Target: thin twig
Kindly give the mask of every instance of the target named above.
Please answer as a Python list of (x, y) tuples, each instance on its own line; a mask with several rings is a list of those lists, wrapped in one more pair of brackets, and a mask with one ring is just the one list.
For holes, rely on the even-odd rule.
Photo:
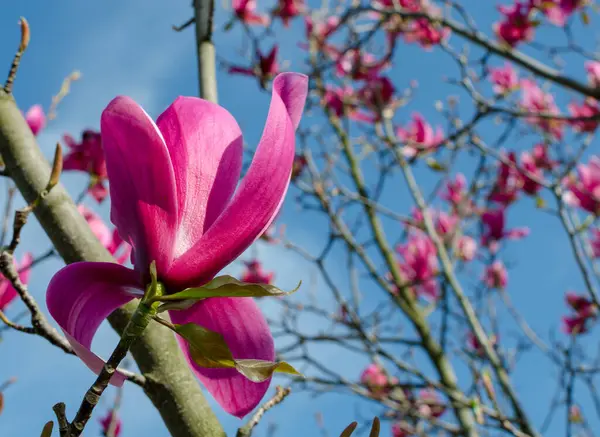
[(266, 412), (283, 401), (291, 392), (291, 389), (289, 387), (285, 388), (278, 386), (276, 388), (276, 394), (268, 401), (262, 405), (247, 424), (242, 427), (238, 429), (236, 437), (251, 437), (253, 430), (258, 424)]
[(9, 72), (9, 74), (4, 86), (4, 90), (7, 94), (11, 94), (13, 86), (22, 56), (27, 48), (30, 40), (30, 30), (28, 22), (25, 18), (21, 17), (19, 22), (21, 29), (21, 37), (19, 47), (13, 59)]

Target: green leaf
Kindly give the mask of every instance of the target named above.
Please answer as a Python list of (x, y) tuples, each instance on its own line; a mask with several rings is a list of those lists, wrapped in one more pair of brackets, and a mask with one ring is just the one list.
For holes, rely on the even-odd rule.
[(269, 378), (276, 372), (302, 376), (294, 367), (285, 362), (276, 362), (253, 359), (234, 359), (232, 354), (222, 335), (216, 332), (211, 331), (197, 324), (190, 323), (182, 325), (173, 324), (174, 330), (188, 342), (192, 358), (199, 366), (209, 368), (234, 368), (248, 379), (254, 382), (262, 382)]
[(237, 370), (247, 378), (254, 382), (261, 382), (271, 377), (274, 372), (303, 376), (292, 366), (285, 362), (273, 362), (261, 360), (249, 359), (240, 359), (235, 361)]
[(282, 296), (289, 295), (297, 291), (301, 285), (301, 281), (295, 289), (289, 292), (284, 291), (272, 285), (264, 284), (244, 283), (230, 276), (226, 275), (218, 277), (201, 287), (193, 288), (189, 288), (177, 293), (161, 296), (156, 300), (164, 301), (197, 300), (213, 297), (253, 297)]
[(190, 346), (190, 352), (195, 362), (202, 367), (211, 368), (235, 368), (235, 363), (232, 354), (222, 335), (196, 324), (190, 323), (182, 325), (174, 325), (175, 331), (187, 341)]
[(195, 304), (198, 300), (181, 300), (179, 301), (174, 301), (165, 303), (160, 306), (157, 311), (159, 313), (169, 310), (184, 310), (188, 309)]
[(426, 165), (427, 163), (428, 167), (435, 171), (442, 172), (440, 171), (445, 171), (447, 168), (442, 164), (433, 158), (427, 158), (426, 161)]
[(541, 208), (546, 208), (546, 203), (544, 199), (542, 197), (538, 196), (535, 198), (536, 208), (542, 209)]
[(582, 10), (580, 15), (582, 23), (587, 26), (588, 25), (590, 24), (590, 18), (586, 11), (584, 11)]

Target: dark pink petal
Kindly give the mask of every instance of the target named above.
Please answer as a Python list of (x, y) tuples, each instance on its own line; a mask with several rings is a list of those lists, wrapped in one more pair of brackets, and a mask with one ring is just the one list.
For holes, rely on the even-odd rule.
[[(172, 320), (176, 324), (194, 323), (221, 334), (231, 350), (234, 358), (239, 359), (256, 359), (274, 361), (275, 353), (273, 339), (267, 324), (260, 310), (252, 298), (209, 298), (197, 303), (189, 309), (169, 312)], [(224, 410), (231, 414), (241, 418), (254, 409), (262, 399), (268, 388), (271, 379), (260, 383), (254, 383), (246, 378), (234, 369), (211, 369), (198, 366), (190, 356), (188, 343), (184, 339), (177, 337), (179, 342), (190, 365), (202, 383)]]
[(232, 115), (219, 105), (195, 97), (179, 97), (156, 121), (167, 145), (174, 171), (177, 190), (178, 209), (180, 213), (175, 251), (175, 256), (182, 254), (195, 244), (222, 212), (232, 196), (240, 176), (242, 164), (243, 140), (241, 130)]
[[(134, 298), (133, 289), (141, 290), (142, 286), (139, 281), (139, 275), (134, 271), (113, 263), (81, 262), (68, 265), (55, 274), (48, 287), (46, 298), (49, 312), (63, 330), (69, 342), (77, 354), (91, 370), (97, 374), (101, 371), (104, 361), (94, 354), (90, 349), (93, 337), (101, 323), (105, 319), (116, 309)], [(126, 378), (122, 374), (116, 373), (111, 380), (112, 385), (121, 386)]]
[(130, 98), (121, 96), (114, 99), (103, 112), (101, 119), (101, 133), (110, 183), (111, 205), (111, 219), (117, 228), (121, 237), (133, 247), (136, 253), (135, 268), (143, 274), (147, 274), (149, 264), (154, 260), (159, 274), (166, 271), (172, 260), (178, 219), (175, 177), (168, 150), (160, 132), (155, 124), (145, 111)]
[(191, 249), (176, 260), (167, 275), (168, 280), (181, 285), (197, 285), (210, 279), (224, 267), (246, 250), (270, 225), (280, 208), (289, 184), (295, 153), (295, 130), (300, 120), (306, 99), (308, 78), (304, 75), (292, 73), (285, 73), (278, 76), (273, 83), (273, 94), (265, 128), (251, 165), (245, 177), (230, 203), (219, 217), (203, 236)]

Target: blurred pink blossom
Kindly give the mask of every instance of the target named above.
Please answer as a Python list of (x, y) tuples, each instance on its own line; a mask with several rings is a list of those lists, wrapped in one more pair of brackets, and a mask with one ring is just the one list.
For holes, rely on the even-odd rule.
[(492, 67), (489, 69), (490, 75), (490, 80), (493, 85), (493, 91), (497, 94), (506, 94), (513, 91), (519, 87), (518, 75), (516, 71), (510, 63), (506, 62), (503, 67)]
[(503, 16), (501, 21), (494, 24), (494, 30), (498, 38), (510, 46), (513, 47), (522, 42), (528, 42), (533, 39), (534, 29), (534, 23), (531, 19), (531, 6), (526, 3), (517, 0), (514, 4), (509, 6), (505, 5), (498, 6), (498, 9)]
[(439, 126), (434, 130), (432, 126), (426, 121), (420, 113), (414, 113), (412, 116), (412, 121), (405, 126), (397, 128), (396, 134), (401, 141), (406, 143), (402, 150), (403, 154), (408, 157), (414, 157), (421, 153), (426, 153), (434, 151), (444, 139), (444, 135), (442, 130)]
[(65, 156), (63, 160), (63, 170), (68, 171), (81, 171), (90, 174), (90, 183), (88, 192), (99, 203), (103, 201), (109, 193), (105, 185), (108, 177), (107, 173), (105, 157), (100, 133), (90, 130), (83, 130), (81, 142), (77, 143), (70, 135), (63, 135), (63, 141), (70, 150)]
[(504, 265), (501, 261), (497, 260), (487, 267), (485, 271), (483, 280), (486, 285), (490, 288), (495, 288), (502, 289), (506, 288), (508, 281), (508, 274)]
[(600, 215), (600, 156), (592, 156), (587, 165), (581, 163), (577, 167), (577, 176), (572, 175), (565, 178), (565, 186), (568, 191), (564, 194), (564, 199), (567, 204), (581, 208), (595, 215)]
[(273, 12), (273, 15), (279, 17), (282, 21), (285, 27), (289, 27), (290, 20), (294, 18), (303, 14), (306, 10), (306, 6), (303, 0), (279, 0), (277, 5)]
[(256, 14), (256, 0), (232, 0), (232, 6), (235, 14), (237, 18), (246, 24), (251, 25), (257, 25), (266, 26), (270, 23), (270, 18), (265, 14)]
[(37, 136), (40, 132), (46, 125), (46, 116), (43, 109), (41, 105), (37, 104), (29, 108), (25, 115), (25, 119), (34, 136)]
[(477, 251), (477, 243), (472, 237), (468, 236), (462, 236), (458, 239), (457, 246), (457, 254), (460, 259), (467, 262), (471, 261), (475, 258)]
[(543, 12), (551, 23), (557, 26), (564, 27), (569, 17), (579, 8), (583, 7), (587, 0), (532, 0), (532, 3), (535, 7)]
[(587, 118), (595, 117), (595, 120), (574, 120), (568, 122), (576, 132), (582, 132), (591, 133), (596, 130), (600, 121), (600, 108), (598, 104), (598, 101), (592, 98), (586, 98), (582, 104), (572, 103), (567, 106), (572, 117)]
[[(0, 274), (0, 311), (5, 311), (6, 307), (19, 295), (10, 281)], [(27, 286), (31, 270), (30, 267), (33, 261), (32, 253), (26, 252), (23, 256), (20, 262), (15, 262), (15, 267), (18, 272), (20, 281)]]
[(112, 433), (110, 437), (118, 437), (121, 435), (122, 427), (122, 422), (116, 411), (112, 410), (109, 410), (106, 415), (102, 418), (100, 420), (101, 429), (103, 436), (107, 437), (112, 424)]
[(521, 228), (516, 228), (508, 230), (505, 227), (505, 211), (504, 207), (499, 209), (492, 209), (488, 210), (482, 214), (481, 219), (484, 226), (484, 232), (482, 238), (482, 244), (491, 248), (497, 245), (502, 239), (519, 239), (523, 238), (529, 234), (529, 229), (525, 227)]
[(406, 280), (410, 284), (414, 284), (412, 287), (416, 296), (422, 296), (434, 300), (438, 298), (438, 284), (435, 277), (438, 272), (438, 263), (436, 250), (434, 244), (428, 236), (419, 232), (420, 233), (410, 235), (407, 242), (397, 246), (396, 251), (402, 258), (399, 264)]
[(600, 87), (600, 62), (596, 61), (586, 61), (584, 65), (587, 74), (588, 81), (592, 87)]
[(270, 284), (274, 278), (274, 272), (267, 272), (263, 271), (263, 267), (261, 262), (255, 259), (245, 263), (246, 268), (242, 275), (241, 280), (243, 282), (249, 283), (264, 284)]
[[(528, 112), (535, 114), (542, 113), (550, 116), (554, 115), (559, 116), (560, 112), (554, 101), (554, 97), (549, 93), (545, 92), (536, 84), (534, 80), (528, 79), (521, 80), (522, 95), (521, 104), (522, 109)], [(557, 139), (562, 139), (562, 133), (563, 121), (556, 119), (531, 116), (526, 119), (528, 123), (538, 127), (545, 132), (552, 135)]]

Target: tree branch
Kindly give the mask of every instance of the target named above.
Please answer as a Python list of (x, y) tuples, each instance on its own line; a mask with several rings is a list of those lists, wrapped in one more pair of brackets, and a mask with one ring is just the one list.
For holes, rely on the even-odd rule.
[(212, 42), (213, 16), (214, 10), (214, 0), (194, 0), (195, 17), (196, 39), (198, 58), (199, 92), (201, 98), (217, 103), (218, 101), (216, 74), (215, 48)]

